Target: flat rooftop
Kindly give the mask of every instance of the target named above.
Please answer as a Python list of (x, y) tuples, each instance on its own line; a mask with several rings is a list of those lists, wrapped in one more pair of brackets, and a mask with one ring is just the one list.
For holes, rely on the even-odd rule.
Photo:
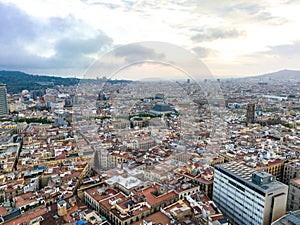
[(262, 195), (263, 195), (279, 188), (286, 187), (288, 186), (276, 180), (266, 184), (258, 185), (252, 182), (252, 174), (255, 173), (261, 173), (264, 175), (268, 175), (268, 173), (259, 171), (257, 171), (242, 164), (237, 162), (231, 162), (223, 164), (219, 164), (215, 166), (216, 170), (217, 170), (238, 181), (240, 183), (248, 187), (249, 188), (254, 190)]

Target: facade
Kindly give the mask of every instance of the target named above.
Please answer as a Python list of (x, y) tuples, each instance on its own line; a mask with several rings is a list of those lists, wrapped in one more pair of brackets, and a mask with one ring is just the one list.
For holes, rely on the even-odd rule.
[(262, 171), (257, 171), (236, 162), (232, 162), (224, 164), (216, 165), (215, 168), (213, 200), (232, 224), (249, 224), (265, 225), (270, 224), (285, 214), (288, 191), (288, 186), (276, 180), (275, 176)]
[(9, 114), (9, 110), (7, 100), (7, 92), (6, 85), (1, 83), (0, 84), (0, 116), (8, 115)]
[(103, 148), (101, 149), (95, 149), (91, 163), (92, 168), (96, 171), (99, 172), (103, 170), (115, 167), (115, 165), (110, 165), (109, 156), (109, 154), (107, 150)]
[(291, 211), (300, 210), (300, 178), (298, 178), (290, 180), (289, 186), (288, 203), (287, 207), (289, 211)]
[(284, 166), (283, 177), (283, 181), (285, 184), (289, 184), (290, 180), (295, 178), (299, 178), (300, 176), (300, 161), (296, 160), (298, 161), (290, 162), (286, 163)]
[(283, 180), (283, 176), (281, 175), (283, 175), (284, 165), (284, 161), (279, 159), (272, 162), (268, 162), (268, 164), (264, 167), (263, 168), (264, 171), (273, 175), (277, 178), (277, 180), (281, 181)]
[(255, 119), (255, 104), (249, 103), (247, 107), (247, 123), (253, 123)]

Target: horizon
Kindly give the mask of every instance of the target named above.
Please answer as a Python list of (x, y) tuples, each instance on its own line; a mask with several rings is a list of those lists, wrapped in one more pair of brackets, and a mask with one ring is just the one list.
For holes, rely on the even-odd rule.
[[(123, 80), (140, 81), (155, 81), (156, 79), (160, 79), (160, 77), (155, 77), (155, 76), (138, 79), (135, 78), (131, 79), (132, 78), (127, 79), (126, 77), (107, 77), (106, 76), (84, 77), (84, 75), (66, 75), (46, 74), (36, 74), (24, 71), (16, 70), (2, 70), (1, 68), (0, 73), (3, 71), (12, 72), (20, 72), (28, 75), (39, 76), (44, 76), (55, 77), (66, 78), (85, 79), (94, 79), (106, 77), (108, 79), (111, 80), (120, 80), (125, 79)], [(271, 74), (279, 72), (290, 71), (300, 72), (300, 70), (292, 69), (281, 69), (281, 70), (266, 72), (267, 73), (263, 73), (248, 75), (233, 75), (223, 76), (212, 74), (211, 80), (212, 79), (232, 79), (249, 78)], [(183, 81), (187, 79), (187, 77), (181, 77), (183, 78), (179, 78), (179, 80)], [(160, 76), (162, 75), (157, 75)]]

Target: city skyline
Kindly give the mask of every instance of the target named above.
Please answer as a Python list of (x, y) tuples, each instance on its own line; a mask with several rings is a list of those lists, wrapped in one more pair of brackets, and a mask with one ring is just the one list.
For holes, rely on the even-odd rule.
[[(296, 1), (287, 0), (273, 1), (263, 1), (252, 3), (241, 0), (228, 3), (221, 1), (217, 2), (203, 1), (176, 2), (168, 1), (163, 3), (140, 1), (81, 1), (77, 0), (64, 2), (58, 1), (12, 1), (2, 0), (0, 4), (0, 9), (3, 16), (0, 26), (2, 36), (0, 40), (1, 56), (0, 70), (18, 70), (35, 74), (43, 74), (65, 76), (81, 76), (99, 58), (120, 46), (136, 43), (151, 41), (170, 43), (193, 53), (208, 67), (212, 74), (218, 77), (230, 77), (256, 75), (284, 69), (300, 69), (297, 61), (299, 54), (299, 35), (296, 31), (300, 24), (300, 18), (297, 14), (300, 4)], [(122, 53), (129, 57), (143, 58), (155, 53), (141, 49), (134, 48)], [(165, 68), (161, 69), (158, 73), (166, 72)]]

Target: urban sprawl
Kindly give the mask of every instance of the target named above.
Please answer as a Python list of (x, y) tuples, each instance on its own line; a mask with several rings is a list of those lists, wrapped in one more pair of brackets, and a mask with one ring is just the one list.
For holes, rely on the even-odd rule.
[(300, 136), (300, 83), (291, 80), (225, 79), (195, 81), (191, 79), (175, 81), (111, 81), (105, 78), (99, 78), (92, 81), (83, 81), (75, 86), (65, 86), (59, 85), (31, 90), (24, 90), (20, 93), (7, 93), (6, 84), (0, 84), (0, 224), (15, 225), (63, 224), (162, 225), (223, 225), (227, 224), (266, 225), (300, 224)]

